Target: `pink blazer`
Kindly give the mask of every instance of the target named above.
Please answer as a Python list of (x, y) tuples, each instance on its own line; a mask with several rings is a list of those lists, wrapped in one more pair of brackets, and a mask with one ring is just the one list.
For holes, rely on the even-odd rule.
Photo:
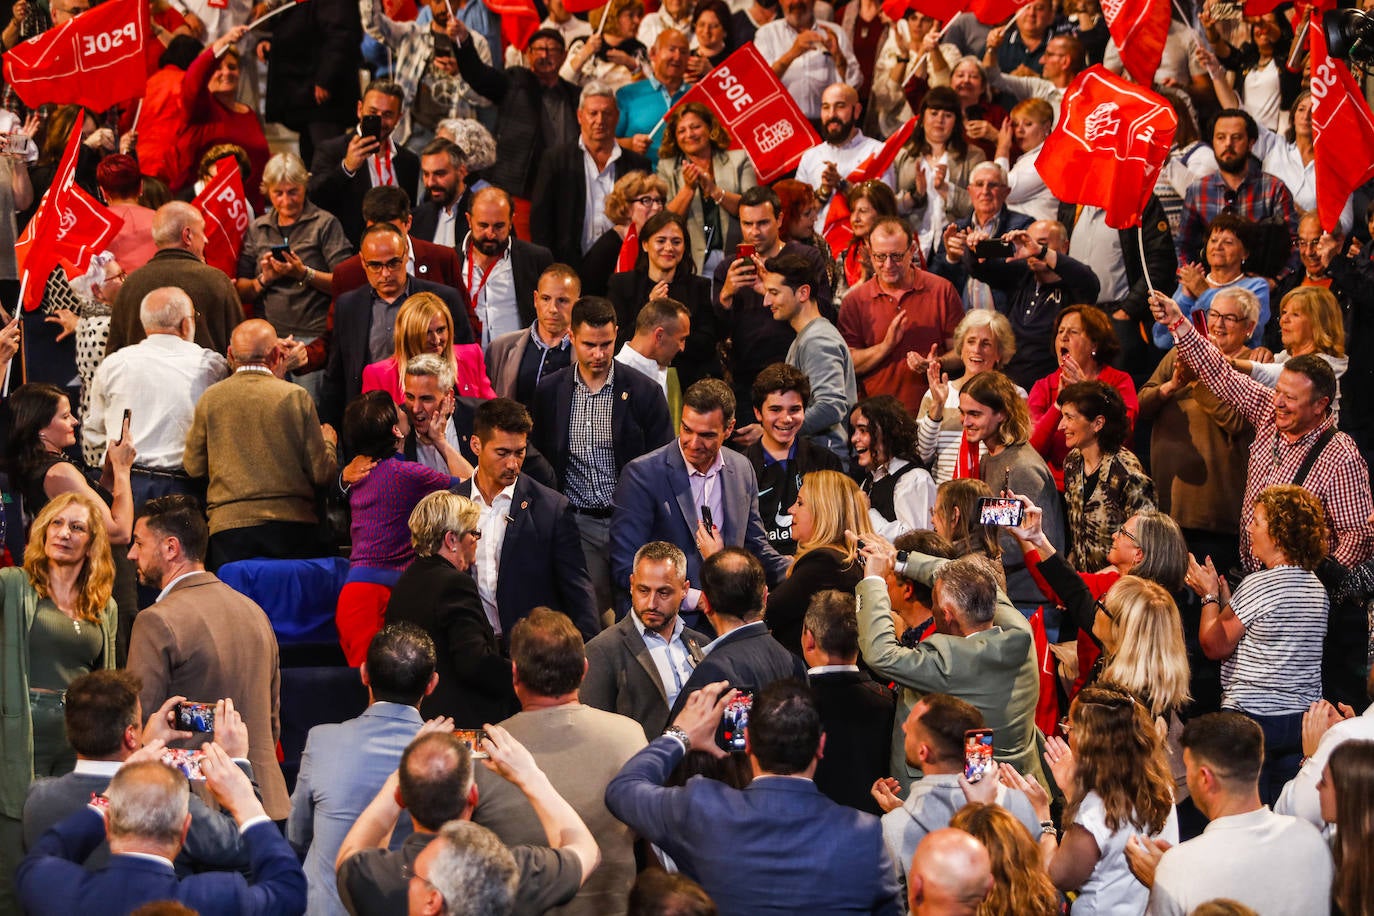
[[(458, 395), (486, 399), (495, 398), (496, 394), (487, 375), (482, 348), (479, 344), (454, 345), (454, 354), (457, 365), (457, 380), (456, 389)], [(388, 392), (399, 406), (404, 398), (396, 360), (394, 356), (364, 367), (362, 378), (362, 391), (382, 390)]]

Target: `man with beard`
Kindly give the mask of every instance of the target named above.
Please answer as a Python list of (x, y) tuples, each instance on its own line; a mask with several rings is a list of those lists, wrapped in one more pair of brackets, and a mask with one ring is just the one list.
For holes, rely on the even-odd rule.
[(554, 262), (547, 248), (512, 237), (513, 201), (508, 193), (499, 187), (486, 187), (474, 195), (467, 219), (469, 231), (459, 246), (460, 278), (482, 324), (482, 343), (485, 348), (497, 337), (529, 326), (535, 319), (534, 294), (538, 279), (544, 270)]
[[(882, 141), (867, 137), (857, 128), (863, 111), (856, 88), (837, 81), (825, 89), (819, 103), (822, 143), (807, 150), (798, 161), (796, 179), (816, 189), (816, 198), (822, 205), (815, 224), (817, 232), (824, 231), (833, 196), (846, 190), (848, 186), (847, 176), (867, 158), (880, 152), (883, 145)], [(896, 184), (891, 167), (880, 177), (889, 187)], [(768, 28), (786, 23), (774, 23), (759, 32), (761, 37)]]
[(1202, 178), (1189, 187), (1184, 202), (1184, 211), (1177, 240), (1180, 261), (1193, 262), (1200, 260), (1207, 226), (1217, 214), (1227, 212), (1255, 221), (1277, 216), (1287, 225), (1294, 251), (1288, 267), (1297, 269), (1297, 213), (1290, 191), (1281, 180), (1263, 171), (1260, 160), (1252, 155), (1251, 150), (1258, 138), (1258, 127), (1252, 116), (1243, 110), (1231, 108), (1220, 111), (1213, 120), (1212, 148), (1219, 167), (1216, 173)]
[(659, 34), (649, 52), (652, 73), (647, 78), (628, 83), (615, 93), (620, 112), (616, 132), (621, 147), (647, 157), (656, 167), (662, 134), (654, 129), (687, 90), (684, 84), (686, 64), (691, 53), (687, 36), (675, 29), (665, 29)]
[(167, 698), (179, 696), (195, 700), (229, 698), (249, 729), (248, 755), (268, 815), (277, 821), (287, 817), (291, 804), (274, 750), (280, 734), (278, 644), (265, 611), (204, 568), (209, 532), (198, 504), (189, 496), (175, 495), (150, 500), (136, 520), (128, 557), (143, 584), (162, 589), (155, 603), (138, 614), (133, 626), (127, 668), (141, 680), (140, 703), (144, 710), (160, 710)]
[[(843, 83), (856, 90), (863, 84), (862, 72), (854, 54), (850, 37), (840, 26), (832, 22), (817, 20), (814, 14), (815, 0), (788, 0), (783, 6), (784, 18), (762, 25), (755, 34), (755, 42), (759, 51), (797, 102), (803, 114), (814, 122), (828, 123), (830, 117), (823, 109), (823, 94), (832, 84)], [(859, 118), (856, 104), (851, 125)]]
[(462, 220), (470, 210), (472, 193), (465, 185), (468, 172), (465, 153), (455, 143), (439, 137), (424, 147), (420, 157), (421, 177), (425, 190), (425, 199), (414, 208), (412, 231), (415, 236), (442, 246), (456, 249)]

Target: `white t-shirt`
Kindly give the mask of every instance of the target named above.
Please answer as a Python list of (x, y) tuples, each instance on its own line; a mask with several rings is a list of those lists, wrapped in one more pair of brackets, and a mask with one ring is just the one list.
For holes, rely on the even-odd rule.
[[(1073, 904), (1073, 916), (1108, 914), (1112, 916), (1137, 916), (1145, 911), (1150, 891), (1131, 872), (1125, 854), (1126, 843), (1132, 835), (1145, 834), (1145, 829), (1136, 824), (1122, 823), (1114, 832), (1107, 824), (1104, 803), (1095, 791), (1089, 791), (1079, 806), (1074, 822), (1092, 835), (1098, 846), (1100, 854), (1098, 863)], [(1162, 832), (1151, 835), (1177, 845), (1179, 838), (1176, 810), (1172, 806)]]

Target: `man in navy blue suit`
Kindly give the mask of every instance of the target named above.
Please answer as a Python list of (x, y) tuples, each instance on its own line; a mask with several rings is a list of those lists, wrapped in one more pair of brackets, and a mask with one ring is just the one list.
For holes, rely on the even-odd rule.
[(733, 692), (723, 680), (694, 693), (668, 730), (628, 761), (606, 790), (606, 805), (614, 815), (669, 854), (682, 872), (700, 883), (717, 905), (722, 916), (846, 913), (898, 914), (901, 910), (897, 873), (883, 841), (880, 823), (876, 816), (838, 805), (819, 792), (812, 778), (825, 746), (819, 713), (806, 685), (790, 679), (772, 684), (755, 697), (746, 731), (746, 748), (755, 778), (743, 791), (704, 777), (693, 777), (684, 786), (668, 788), (664, 784), (689, 749), (697, 748), (716, 753), (715, 732)]
[[(183, 774), (157, 760), (158, 741), (119, 769), (107, 787), (108, 813), (89, 805), (45, 832), (18, 868), (15, 883), (25, 911), (33, 916), (69, 916), (76, 913), (125, 913), (149, 901), (175, 900), (206, 916), (249, 914), (294, 916), (305, 911), (307, 879), (293, 852), (265, 812), (248, 779), (218, 744), (206, 744), (202, 768), (208, 788), (236, 820), (251, 858), (250, 879), (236, 872), (203, 873), (179, 880), (171, 864), (184, 842), (191, 818), (188, 812), (189, 786)], [(90, 873), (80, 863), (108, 836), (111, 856), (107, 867)]]

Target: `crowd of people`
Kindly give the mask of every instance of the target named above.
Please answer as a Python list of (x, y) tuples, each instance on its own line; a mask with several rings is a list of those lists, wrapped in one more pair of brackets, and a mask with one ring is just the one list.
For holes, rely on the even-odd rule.
[[(151, 0), (150, 74), (144, 100), (103, 113), (3, 98), (0, 225), (12, 244), (49, 191), (79, 121), (75, 181), (124, 221), (104, 252), (26, 280), (0, 244), (5, 431), (0, 599), (0, 911), (29, 913), (524, 914), (1374, 914), (1374, 512), (1369, 465), (1374, 433), (1374, 188), (1358, 188), (1331, 229), (1317, 216), (1313, 112), (1288, 4), (1256, 16), (1222, 0), (1176, 3), (1155, 86), (1180, 126), (1136, 229), (1111, 228), (1101, 207), (1053, 196), (1045, 151), (1070, 83), (1090, 65), (1124, 70), (1097, 0), (1032, 0), (999, 26), (863, 0), (614, 0), (586, 14), (539, 1), (537, 29), (481, 0), (310, 0), (249, 30), (267, 7), (215, 0)], [(778, 181), (689, 89), (752, 43), (819, 138)], [(342, 688), (306, 723), (283, 681), (289, 625), (322, 604), (323, 658), (360, 685), (353, 716)], [(6, 50), (87, 13), (85, 0), (17, 0), (0, 37)], [(229, 241), (192, 201), (220, 169), (238, 169), (251, 211)], [(884, 140), (914, 120), (910, 138), (875, 179)], [(309, 729), (298, 761), (281, 753), (284, 733)]]

